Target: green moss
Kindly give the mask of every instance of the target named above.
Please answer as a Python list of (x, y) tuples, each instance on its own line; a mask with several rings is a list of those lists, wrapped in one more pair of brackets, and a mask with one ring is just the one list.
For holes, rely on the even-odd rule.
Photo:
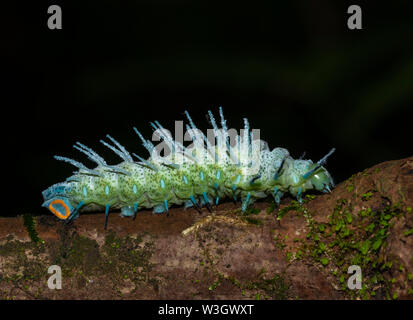
[(369, 240), (367, 240), (361, 243), (360, 244), (359, 249), (362, 254), (365, 255), (367, 254), (370, 248), (371, 241)]
[(380, 238), (377, 238), (374, 242), (372, 246), (372, 249), (377, 251), (381, 246), (383, 242), (383, 239), (379, 237)]
[(371, 199), (373, 195), (373, 192), (369, 191), (369, 192), (362, 194), (361, 197), (363, 201), (367, 201)]
[(216, 289), (221, 283), (221, 279), (218, 279), (218, 280), (214, 282), (214, 283), (209, 286), (208, 290), (212, 291)]
[[(379, 254), (381, 249), (385, 244), (394, 218), (403, 214), (402, 204), (384, 205), (379, 210), (365, 209), (353, 214), (353, 208), (347, 199), (338, 199), (333, 211), (329, 218), (328, 225), (311, 220), (311, 215), (307, 213), (309, 231), (306, 238), (299, 250), (303, 252), (303, 256), (311, 257), (316, 262), (326, 265), (330, 265), (342, 288), (351, 298), (369, 299), (373, 297), (372, 292), (376, 292), (377, 286), (391, 297), (389, 285), (382, 273), (392, 268), (392, 261), (383, 261)], [(363, 271), (363, 290), (349, 290), (345, 282), (348, 267), (352, 265), (359, 265)], [(374, 190), (367, 194), (364, 198), (372, 197)]]
[(407, 230), (409, 231), (404, 232), (404, 236), (407, 236), (405, 237), (412, 235), (413, 233), (413, 228), (411, 229)]
[(39, 237), (35, 229), (35, 220), (33, 216), (29, 214), (24, 214), (23, 217), (24, 225), (28, 233), (31, 240), (35, 243), (43, 243), (45, 242), (41, 239)]
[(259, 225), (263, 224), (261, 223), (263, 222), (259, 219), (250, 217), (245, 217), (244, 220), (250, 224)]
[(272, 201), (266, 211), (267, 211), (267, 214), (269, 214), (273, 212), (277, 206), (278, 205), (274, 202), (276, 201)]
[[(288, 293), (290, 286), (286, 281), (284, 275), (280, 274), (268, 279), (261, 278), (255, 281), (248, 283), (245, 287), (245, 289), (254, 290), (263, 290), (264, 294), (272, 299), (279, 300), (284, 300), (288, 298)], [(258, 292), (257, 295), (261, 295)]]
[(300, 212), (304, 211), (302, 206), (298, 201), (292, 200), (290, 204), (279, 210), (277, 216), (277, 220), (281, 220), (284, 216), (287, 213), (294, 210)]
[(317, 197), (314, 195), (308, 194), (305, 196), (304, 203), (305, 203), (309, 202), (315, 199)]
[(286, 254), (286, 258), (287, 262), (291, 262), (290, 261), (292, 257), (292, 252), (287, 252)]
[(276, 247), (280, 249), (284, 249), (286, 247), (285, 240), (280, 237), (280, 235), (276, 235), (274, 238), (275, 244)]
[(45, 266), (44, 262), (39, 258), (39, 254), (44, 253), (44, 247), (32, 242), (23, 242), (13, 239), (13, 237), (9, 237), (5, 243), (0, 246), (0, 256), (6, 257), (1, 269), (7, 270), (11, 270), (11, 272), (6, 274), (2, 274), (2, 270), (0, 270), (0, 281), (4, 280), (9, 281), (15, 284), (19, 283), (19, 287), (21, 287), (23, 291), (28, 282), (44, 279), (45, 275), (45, 271), (49, 265)]
[(364, 176), (368, 176), (369, 175), (368, 170), (369, 169), (365, 169), (364, 171), (363, 169), (362, 175)]
[[(149, 262), (150, 257), (152, 256), (153, 245), (152, 241), (141, 246), (143, 240), (139, 237), (135, 239), (129, 237), (119, 238), (113, 233), (109, 232), (106, 236), (104, 245), (102, 247), (102, 253), (104, 260), (108, 260), (112, 261), (112, 265), (110, 268), (120, 274), (127, 275), (131, 278), (145, 279), (146, 275), (152, 268), (152, 266)], [(136, 271), (138, 267), (142, 271), (138, 273)]]
[(99, 247), (96, 241), (79, 235), (75, 234), (72, 239), (71, 244), (67, 251), (67, 255), (62, 263), (66, 270), (71, 269), (79, 269), (79, 271), (87, 275), (94, 274), (100, 263), (100, 256)]
[[(35, 288), (39, 286), (44, 287), (44, 281), (47, 281), (47, 270), (50, 265), (59, 265), (62, 269), (64, 279), (76, 285), (79, 289), (84, 288), (89, 277), (103, 278), (108, 283), (112, 283), (115, 293), (119, 285), (126, 280), (131, 281), (137, 285), (142, 282), (156, 287), (158, 280), (152, 279), (149, 275), (152, 266), (149, 261), (152, 254), (152, 242), (142, 244), (142, 239), (118, 238), (113, 234), (108, 233), (105, 243), (101, 248), (95, 240), (77, 234), (71, 227), (63, 226), (59, 229), (60, 241), (47, 242), (43, 245), (33, 242), (23, 242), (15, 240), (11, 237), (0, 246), (0, 255), (6, 257), (5, 261), (0, 272), (0, 282), (6, 280), (2, 270), (7, 270), (7, 278), (13, 282), (13, 286), (17, 287), (26, 292), (27, 295), (33, 298), (41, 298), (41, 292), (37, 292)], [(37, 284), (32, 283), (37, 280)]]
[(245, 212), (244, 214), (247, 215), (256, 215), (260, 213), (260, 209), (252, 207), (248, 207)]

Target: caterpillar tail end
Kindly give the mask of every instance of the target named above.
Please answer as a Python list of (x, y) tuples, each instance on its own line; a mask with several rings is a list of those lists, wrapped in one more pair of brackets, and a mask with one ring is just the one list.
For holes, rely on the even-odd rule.
[(42, 206), (46, 208), (58, 218), (67, 222), (75, 220), (79, 217), (79, 210), (84, 204), (83, 200), (78, 203), (74, 203), (67, 194), (69, 193), (71, 188), (70, 183), (65, 182), (59, 183), (52, 186), (42, 192), (43, 197), (44, 201)]

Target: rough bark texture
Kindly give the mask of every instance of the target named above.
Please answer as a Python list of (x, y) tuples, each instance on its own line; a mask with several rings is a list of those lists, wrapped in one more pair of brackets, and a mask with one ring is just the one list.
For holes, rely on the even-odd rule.
[[(0, 298), (5, 299), (407, 299), (413, 299), (413, 212), (413, 157), (400, 160), (385, 162), (355, 175), (340, 184), (329, 194), (308, 196), (302, 206), (287, 197), (278, 209), (269, 200), (255, 204), (243, 217), (240, 213), (239, 205), (228, 203), (221, 205), (211, 214), (205, 209), (201, 215), (194, 210), (172, 209), (169, 217), (145, 211), (139, 213), (135, 221), (111, 213), (107, 232), (103, 228), (104, 214), (84, 214), (71, 225), (64, 225), (50, 215), (35, 217), (33, 221), (29, 215), (0, 219)], [(62, 290), (50, 290), (47, 285), (49, 265), (59, 265), (62, 269)], [(346, 285), (350, 276), (347, 272), (350, 265), (359, 265), (362, 272), (362, 288), (352, 290)]]

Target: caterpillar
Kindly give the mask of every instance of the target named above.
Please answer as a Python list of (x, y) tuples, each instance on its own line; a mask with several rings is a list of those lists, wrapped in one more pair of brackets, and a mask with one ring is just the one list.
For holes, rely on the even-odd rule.
[(109, 212), (112, 209), (121, 210), (121, 216), (135, 218), (139, 208), (152, 208), (154, 213), (165, 213), (169, 216), (169, 208), (174, 205), (183, 205), (187, 208), (192, 207), (199, 211), (205, 206), (209, 211), (222, 200), (230, 198), (234, 201), (241, 200), (241, 212), (245, 213), (248, 207), (258, 199), (273, 196), (278, 206), (282, 197), (287, 193), (295, 197), (301, 204), (303, 195), (307, 190), (317, 190), (325, 193), (330, 192), (334, 184), (332, 177), (323, 166), (336, 148), (331, 149), (323, 158), (316, 162), (303, 159), (304, 155), (297, 159), (293, 159), (285, 148), (276, 148), (271, 151), (267, 143), (259, 138), (250, 128), (248, 120), (244, 118), (244, 129), (238, 134), (228, 129), (221, 106), (219, 110), (221, 129), (218, 125), (211, 111), (208, 111), (209, 121), (212, 126), (208, 131), (208, 137), (198, 129), (187, 111), (184, 112), (188, 120), (186, 128), (192, 144), (186, 148), (182, 142), (173, 139), (171, 134), (157, 120), (150, 123), (163, 145), (166, 156), (160, 156), (159, 147), (144, 138), (137, 128), (133, 129), (151, 155), (148, 159), (127, 151), (119, 142), (109, 135), (105, 136), (112, 142), (99, 141), (124, 160), (117, 165), (110, 165), (96, 152), (78, 141), (73, 147), (84, 154), (98, 166), (91, 170), (83, 164), (70, 158), (54, 155), (55, 159), (69, 163), (79, 169), (63, 182), (55, 184), (43, 191), (44, 206), (60, 219), (70, 221), (77, 219), (80, 211), (105, 210), (104, 228), (107, 228)]

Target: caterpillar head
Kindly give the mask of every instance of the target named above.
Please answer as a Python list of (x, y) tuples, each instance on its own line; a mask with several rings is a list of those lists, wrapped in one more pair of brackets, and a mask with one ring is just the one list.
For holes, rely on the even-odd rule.
[(47, 208), (56, 216), (60, 219), (65, 220), (69, 218), (75, 210), (68, 198), (67, 195), (70, 185), (67, 183), (60, 183), (53, 185), (47, 189), (42, 192), (43, 197), (45, 202), (41, 205)]
[(332, 187), (334, 187), (334, 182), (331, 176), (327, 170), (323, 166), (326, 162), (327, 158), (335, 151), (335, 147), (329, 151), (329, 153), (322, 158), (322, 159), (315, 163), (313, 163), (310, 161), (305, 173), (302, 175), (302, 179), (307, 182), (310, 182), (313, 188), (319, 191), (326, 192), (330, 192)]
[(326, 193), (331, 191), (331, 188), (335, 186), (332, 178), (328, 171), (322, 166), (330, 155), (335, 151), (334, 147), (329, 153), (316, 163), (314, 163), (310, 160), (304, 160), (300, 159), (296, 160), (283, 160), (278, 171), (282, 170), (283, 164), (288, 172), (280, 177), (282, 183), (288, 186), (288, 190), (292, 195), (296, 196), (298, 201), (302, 203), (302, 195), (305, 191), (313, 189)]
[(309, 181), (313, 187), (315, 189), (322, 192), (330, 192), (332, 187), (334, 187), (334, 182), (331, 176), (327, 170), (323, 167), (322, 166), (318, 166), (317, 163), (313, 163), (315, 164), (310, 165), (309, 169), (311, 169), (307, 172), (313, 172), (305, 178), (304, 179), (305, 173), (303, 176), (304, 180)]

